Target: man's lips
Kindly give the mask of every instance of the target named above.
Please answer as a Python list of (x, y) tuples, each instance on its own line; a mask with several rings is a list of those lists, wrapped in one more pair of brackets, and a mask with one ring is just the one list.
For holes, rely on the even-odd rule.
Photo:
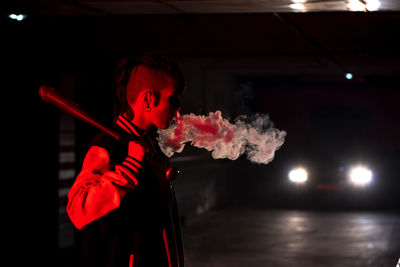
[(174, 122), (175, 123), (179, 121), (179, 120), (183, 120), (182, 116), (180, 115), (179, 111), (180, 110), (176, 111), (176, 113), (168, 118), (167, 122), (169, 125)]

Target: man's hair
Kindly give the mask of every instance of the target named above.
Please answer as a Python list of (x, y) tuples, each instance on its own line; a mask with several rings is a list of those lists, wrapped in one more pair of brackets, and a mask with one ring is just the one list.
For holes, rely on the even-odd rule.
[(126, 114), (128, 119), (132, 120), (134, 115), (132, 110), (129, 105), (127, 98), (127, 88), (133, 70), (140, 65), (155, 70), (161, 70), (173, 78), (175, 82), (175, 87), (178, 94), (182, 94), (186, 86), (184, 76), (177, 63), (173, 58), (163, 55), (151, 53), (147, 53), (139, 56), (130, 56), (123, 59), (117, 64), (115, 76), (115, 81), (116, 97), (114, 105), (114, 117), (116, 118), (121, 114)]

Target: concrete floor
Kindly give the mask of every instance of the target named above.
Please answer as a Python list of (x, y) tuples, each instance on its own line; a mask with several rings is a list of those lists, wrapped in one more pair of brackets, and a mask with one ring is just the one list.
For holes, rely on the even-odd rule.
[(295, 266), (318, 267), (395, 267), (400, 255), (400, 214), (385, 212), (324, 212), (302, 211), (276, 211), (239, 208), (217, 211), (200, 216), (187, 219), (183, 229), (184, 233), (186, 257), (185, 267), (269, 267), (290, 267)]

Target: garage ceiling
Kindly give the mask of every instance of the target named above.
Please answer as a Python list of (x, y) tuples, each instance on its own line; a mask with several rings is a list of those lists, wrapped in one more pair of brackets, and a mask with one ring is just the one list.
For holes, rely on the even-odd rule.
[[(125, 0), (121, 1), (83, 0), (70, 1), (28, 0), (26, 1), (9, 1), (7, 9), (8, 14), (13, 12), (26, 14), (32, 18), (55, 16), (63, 20), (57, 25), (71, 48), (79, 45), (79, 50), (84, 51), (100, 44), (113, 51), (129, 51), (134, 47), (139, 50), (152, 49), (176, 55), (204, 57), (219, 57), (215, 64), (222, 64), (226, 67), (239, 65), (245, 69), (252, 68), (263, 68), (269, 62), (275, 68), (280, 65), (287, 72), (287, 66), (294, 66), (296, 71), (321, 70), (323, 64), (327, 72), (352, 70), (360, 73), (394, 75), (400, 74), (400, 41), (397, 36), (400, 31), (400, 0), (345, 0), (341, 1), (327, 0), (200, 0), (151, 1)], [(50, 28), (52, 24), (45, 21), (38, 27), (33, 26), (32, 34), (42, 27)], [(99, 17), (96, 23), (90, 18)], [(74, 42), (79, 37), (81, 42)]]
[(137, 14), (178, 14), (182, 13), (191, 14), (236, 13), (254, 13), (277, 12), (327, 12), (360, 11), (368, 12), (375, 11), (396, 11), (400, 10), (400, 1), (394, 0), (165, 0), (155, 1), (133, 0), (106, 1), (102, 0), (75, 0), (70, 1), (30, 0), (24, 1), (12, 1), (9, 5), (11, 10), (26, 12), (32, 14), (55, 15), (88, 14), (108, 15)]

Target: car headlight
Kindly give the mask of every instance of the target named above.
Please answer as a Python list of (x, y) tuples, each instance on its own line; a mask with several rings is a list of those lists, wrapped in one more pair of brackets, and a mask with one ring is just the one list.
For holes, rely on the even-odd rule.
[(350, 181), (355, 185), (359, 186), (363, 186), (369, 184), (372, 180), (372, 171), (366, 167), (362, 166), (357, 166), (355, 167), (354, 167), (350, 170), (349, 175)]
[(298, 183), (304, 183), (307, 181), (308, 177), (307, 171), (303, 168), (294, 168), (296, 169), (292, 169), (289, 173), (289, 179), (291, 182)]

